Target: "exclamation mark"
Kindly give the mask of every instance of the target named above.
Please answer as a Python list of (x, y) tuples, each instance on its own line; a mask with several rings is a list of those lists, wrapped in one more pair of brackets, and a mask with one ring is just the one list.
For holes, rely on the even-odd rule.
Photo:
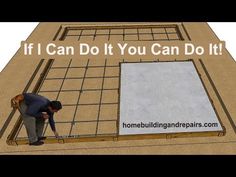
[(222, 50), (223, 46), (222, 48), (222, 43), (219, 43), (219, 55), (222, 55)]

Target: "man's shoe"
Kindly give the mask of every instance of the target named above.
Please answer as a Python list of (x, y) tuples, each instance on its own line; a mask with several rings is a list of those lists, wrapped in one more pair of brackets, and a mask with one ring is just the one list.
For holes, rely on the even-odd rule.
[(38, 137), (38, 141), (45, 140), (47, 138), (45, 137)]
[(38, 146), (43, 145), (45, 143), (41, 141), (35, 141), (37, 142), (29, 143), (29, 145)]

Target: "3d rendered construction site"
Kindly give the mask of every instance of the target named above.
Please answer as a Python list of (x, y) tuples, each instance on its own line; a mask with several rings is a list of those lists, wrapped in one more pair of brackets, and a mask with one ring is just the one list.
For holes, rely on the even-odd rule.
[[(177, 55), (168, 55), (162, 54), (155, 56), (149, 54), (141, 56), (133, 55), (119, 55), (115, 51), (113, 55), (105, 56), (101, 54), (95, 55), (49, 55), (43, 51), (40, 56), (35, 53), (25, 56), (21, 47), (0, 74), (0, 154), (236, 154), (236, 62), (223, 46), (221, 55), (194, 55), (188, 56), (181, 53)], [(53, 43), (59, 46), (77, 46), (81, 43), (100, 46), (106, 43), (128, 43), (134, 45), (140, 45), (151, 46), (154, 42), (167, 46), (181, 46), (187, 42), (195, 43), (206, 47), (210, 43), (219, 43), (220, 41), (207, 23), (83, 23), (40, 23), (24, 43), (46, 44)], [(50, 128), (49, 123), (45, 122), (44, 133), (47, 138), (42, 146), (29, 146), (26, 131), (19, 111), (10, 106), (10, 99), (20, 93), (26, 92), (35, 93), (46, 97), (51, 100), (60, 100), (64, 108), (54, 115), (57, 130), (61, 137), (55, 138)], [(185, 127), (181, 126), (169, 127), (162, 127), (166, 124), (182, 124), (209, 125), (207, 126), (195, 126)]]

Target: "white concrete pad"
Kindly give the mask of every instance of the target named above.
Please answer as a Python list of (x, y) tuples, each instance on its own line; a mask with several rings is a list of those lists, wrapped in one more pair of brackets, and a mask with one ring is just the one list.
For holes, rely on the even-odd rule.
[(121, 63), (121, 82), (120, 105), (120, 116), (119, 135), (144, 134), (171, 133), (184, 132), (194, 132), (217, 131), (221, 131), (222, 128), (201, 81), (199, 77), (192, 61), (188, 61), (184, 62), (173, 62), (141, 63)]

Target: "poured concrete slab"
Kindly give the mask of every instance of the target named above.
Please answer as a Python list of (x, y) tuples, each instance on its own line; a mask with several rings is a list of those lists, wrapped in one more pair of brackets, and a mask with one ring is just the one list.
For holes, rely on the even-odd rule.
[[(197, 72), (192, 61), (187, 61), (185, 62), (168, 62), (146, 63), (125, 63), (121, 64), (121, 85), (120, 108), (120, 115), (119, 134), (122, 135), (147, 134), (168, 133), (191, 132), (220, 131), (222, 130), (221, 125), (205, 91)], [(211, 124), (208, 126), (205, 124)]]

